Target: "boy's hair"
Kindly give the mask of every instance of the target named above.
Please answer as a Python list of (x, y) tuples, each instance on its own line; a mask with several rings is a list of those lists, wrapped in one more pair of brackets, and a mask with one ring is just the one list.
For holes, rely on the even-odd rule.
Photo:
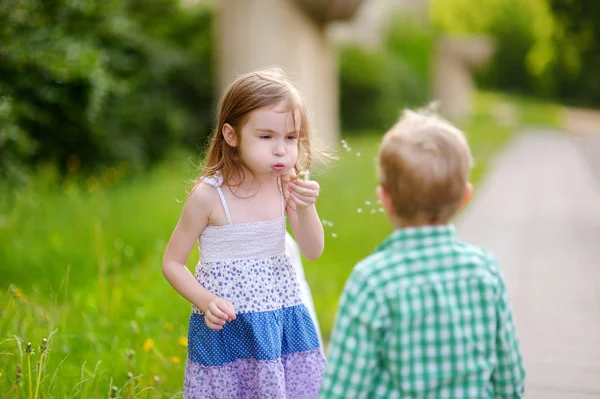
[(222, 133), (223, 126), (228, 122), (234, 129), (239, 143), (241, 141), (241, 131), (247, 120), (250, 113), (258, 108), (275, 105), (284, 100), (294, 119), (296, 115), (295, 110), (298, 110), (300, 117), (300, 129), (298, 133), (298, 161), (294, 166), (296, 173), (309, 169), (312, 160), (311, 141), (311, 129), (305, 104), (298, 91), (279, 68), (269, 68), (248, 73), (237, 78), (229, 87), (220, 100), (218, 106), (218, 120), (216, 128), (212, 135), (203, 168), (202, 176), (209, 177), (221, 172), (223, 179), (223, 184), (227, 184), (233, 179), (242, 177), (242, 161), (239, 155), (238, 148), (232, 147), (224, 140)]
[(403, 223), (446, 223), (456, 214), (464, 198), (472, 164), (470, 148), (463, 132), (431, 112), (406, 110), (398, 121), (385, 135), (379, 151), (379, 177), (381, 185), (391, 197), (396, 215)]

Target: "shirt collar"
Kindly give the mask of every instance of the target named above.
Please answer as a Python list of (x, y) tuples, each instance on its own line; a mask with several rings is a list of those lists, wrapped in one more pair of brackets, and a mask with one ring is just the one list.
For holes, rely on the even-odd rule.
[(448, 224), (443, 225), (433, 225), (413, 227), (408, 227), (397, 229), (390, 234), (377, 248), (375, 252), (385, 251), (392, 248), (405, 250), (421, 248), (438, 245), (445, 245), (457, 240), (457, 234), (454, 225)]

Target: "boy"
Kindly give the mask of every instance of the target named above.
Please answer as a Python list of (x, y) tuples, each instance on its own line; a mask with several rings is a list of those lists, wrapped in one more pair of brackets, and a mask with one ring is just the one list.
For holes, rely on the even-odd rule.
[(468, 179), (472, 161), (469, 147), (463, 132), (437, 117), (429, 114), (406, 111), (400, 120), (383, 138), (379, 155), (379, 185), (377, 195), (396, 230), (373, 253), (354, 268), (342, 296), (328, 353), (328, 364), (322, 386), (321, 398), (412, 398), (448, 398), (453, 399), (522, 398), (524, 394), (524, 369), (513, 322), (513, 317), (504, 282), (493, 255), (458, 239), (454, 227), (448, 222), (470, 198), (472, 189)]

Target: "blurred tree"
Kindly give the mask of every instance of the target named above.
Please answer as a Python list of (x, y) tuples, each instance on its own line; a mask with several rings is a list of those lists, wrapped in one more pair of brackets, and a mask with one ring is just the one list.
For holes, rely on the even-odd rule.
[(182, 9), (178, 0), (158, 0), (150, 2), (139, 0), (29, 0), (5, 0), (0, 3), (0, 91), (0, 178), (18, 179), (23, 176), (27, 165), (33, 165), (39, 161), (52, 161), (64, 170), (69, 159), (72, 164), (91, 169), (101, 164), (126, 162), (135, 167), (141, 167), (161, 158), (170, 148), (181, 143), (199, 145), (210, 131), (213, 114), (212, 12), (205, 7)]
[(558, 55), (552, 74), (556, 83), (555, 92), (557, 97), (563, 102), (571, 104), (600, 107), (600, 77), (597, 73), (600, 69), (600, 29), (597, 24), (600, 19), (600, 2), (588, 0), (577, 1), (567, 0), (550, 0), (550, 5), (557, 24), (557, 33), (555, 37)]
[(355, 133), (373, 131), (383, 132), (398, 119), (403, 108), (425, 106), (428, 98), (429, 84), (429, 75), (434, 39), (433, 31), (427, 26), (412, 21), (400, 15), (392, 16), (381, 47), (372, 49), (353, 44), (342, 46), (340, 50), (340, 101), (342, 129), (347, 133)]

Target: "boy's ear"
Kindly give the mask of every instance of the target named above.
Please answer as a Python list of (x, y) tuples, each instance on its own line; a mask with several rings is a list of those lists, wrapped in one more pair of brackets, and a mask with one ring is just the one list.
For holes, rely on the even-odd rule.
[(237, 147), (238, 144), (236, 135), (235, 130), (230, 124), (226, 123), (225, 123), (222, 128), (222, 134), (226, 142), (232, 147)]
[(468, 181), (466, 186), (465, 193), (465, 194), (460, 207), (461, 210), (467, 206), (470, 201), (472, 197), (473, 191), (473, 187), (471, 183), (469, 182)]
[(390, 216), (395, 215), (393, 202), (391, 197), (387, 191), (383, 186), (379, 185), (376, 189), (376, 194), (383, 207), (388, 215)]

